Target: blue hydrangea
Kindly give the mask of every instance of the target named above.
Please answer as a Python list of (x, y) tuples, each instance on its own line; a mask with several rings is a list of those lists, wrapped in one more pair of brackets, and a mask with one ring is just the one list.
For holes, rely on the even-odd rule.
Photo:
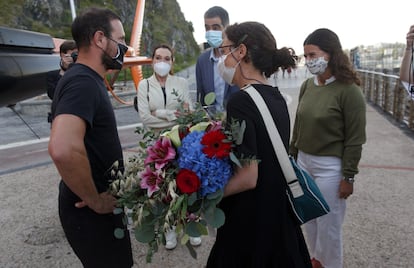
[(203, 145), (200, 143), (205, 131), (193, 131), (186, 136), (182, 141), (182, 145), (178, 149), (178, 162), (179, 168), (183, 168), (191, 170), (197, 174), (201, 181), (200, 195), (203, 197), (220, 189), (223, 189), (232, 174), (232, 167), (228, 158), (223, 159), (211, 158), (207, 157), (202, 151)]

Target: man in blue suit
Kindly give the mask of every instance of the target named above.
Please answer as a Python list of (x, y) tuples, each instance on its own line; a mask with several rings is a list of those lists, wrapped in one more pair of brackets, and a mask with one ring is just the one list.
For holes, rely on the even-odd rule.
[(216, 112), (223, 112), (225, 108), (228, 99), (231, 94), (232, 93), (240, 89), (234, 85), (230, 85), (223, 80), (219, 74), (217, 68), (217, 64), (220, 56), (221, 56), (219, 48), (222, 43), (222, 32), (227, 25), (229, 25), (229, 17), (227, 11), (221, 7), (215, 6), (207, 10), (204, 15), (205, 28), (206, 32), (206, 39), (211, 49), (208, 49), (200, 55), (197, 61), (196, 66), (197, 101), (201, 102), (202, 105), (205, 105), (204, 100), (205, 95), (211, 92), (215, 93), (216, 98), (214, 106)]

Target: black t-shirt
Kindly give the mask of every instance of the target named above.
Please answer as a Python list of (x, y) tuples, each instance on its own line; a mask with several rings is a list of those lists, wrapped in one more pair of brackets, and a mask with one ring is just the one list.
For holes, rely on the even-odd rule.
[(56, 86), (62, 75), (60, 75), (60, 69), (52, 71), (51, 71), (47, 73), (47, 94), (50, 99), (53, 100), (53, 98)]
[(110, 171), (113, 164), (116, 160), (120, 160), (122, 166), (122, 150), (117, 130), (115, 115), (103, 80), (101, 76), (93, 70), (86, 66), (81, 64), (74, 64), (58, 82), (52, 105), (52, 117), (54, 118), (60, 114), (71, 114), (81, 118), (87, 123), (87, 128), (84, 140), (91, 168), (94, 181), (97, 188), (98, 192), (106, 191), (111, 180)]

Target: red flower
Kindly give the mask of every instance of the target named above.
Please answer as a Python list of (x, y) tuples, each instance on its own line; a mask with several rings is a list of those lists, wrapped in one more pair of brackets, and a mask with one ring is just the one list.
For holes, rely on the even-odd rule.
[(176, 179), (176, 183), (179, 190), (183, 193), (190, 194), (197, 191), (200, 187), (201, 183), (196, 173), (188, 169), (181, 169), (178, 173)]
[(229, 155), (231, 148), (231, 143), (228, 141), (226, 141), (226, 135), (219, 130), (214, 130), (216, 131), (212, 131), (205, 133), (201, 140), (201, 144), (205, 146), (203, 148), (202, 150), (204, 154), (211, 158), (214, 157), (221, 159), (229, 156)]

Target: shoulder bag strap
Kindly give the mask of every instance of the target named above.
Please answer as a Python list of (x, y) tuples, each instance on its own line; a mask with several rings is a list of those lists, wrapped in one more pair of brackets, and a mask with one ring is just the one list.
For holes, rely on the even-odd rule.
[(147, 100), (149, 104), (149, 83), (148, 79), (146, 79), (147, 85)]
[(273, 119), (267, 106), (262, 96), (258, 93), (256, 89), (249, 85), (244, 91), (248, 93), (255, 103), (258, 109), (261, 114), (263, 119), (269, 136), (273, 145), (275, 153), (278, 159), (286, 180), (288, 184), (292, 182), (297, 181), (297, 178), (285, 148), (283, 144), (279, 133)]

